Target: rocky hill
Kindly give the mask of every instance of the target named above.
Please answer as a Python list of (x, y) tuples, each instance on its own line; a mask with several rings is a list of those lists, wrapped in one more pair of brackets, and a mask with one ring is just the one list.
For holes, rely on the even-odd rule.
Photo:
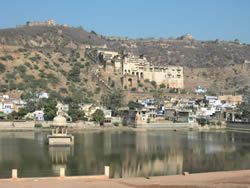
[[(247, 91), (250, 83), (249, 67), (250, 57), (250, 45), (242, 44), (238, 42), (227, 42), (218, 40), (212, 41), (198, 41), (194, 39), (190, 35), (184, 36), (174, 40), (158, 39), (142, 39), (134, 40), (125, 38), (113, 37), (106, 37), (95, 33), (94, 31), (88, 32), (81, 28), (77, 28), (58, 26), (49, 27), (45, 26), (25, 26), (20, 28), (4, 29), (0, 30), (0, 86), (2, 92), (14, 90), (18, 89), (24, 91), (28, 91), (32, 90), (37, 91), (45, 90), (58, 97), (74, 96), (87, 102), (99, 99), (102, 93), (120, 87), (119, 80), (120, 75), (112, 75), (102, 70), (101, 66), (87, 56), (86, 57), (85, 48), (103, 48), (121, 52), (126, 51), (139, 55), (144, 54), (153, 64), (176, 65), (184, 66), (184, 77), (185, 92), (192, 93), (197, 86), (207, 87), (211, 93), (215, 93), (224, 92), (225, 93), (238, 91), (239, 92)], [(116, 84), (112, 86), (104, 81), (109, 77), (115, 78)]]

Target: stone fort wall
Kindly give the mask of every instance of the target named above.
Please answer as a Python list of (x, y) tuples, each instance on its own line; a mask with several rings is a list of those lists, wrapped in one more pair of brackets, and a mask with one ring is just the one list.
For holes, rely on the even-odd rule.
[(27, 26), (31, 27), (34, 26), (61, 26), (68, 27), (68, 25), (66, 24), (55, 24), (55, 20), (51, 19), (49, 20), (44, 21), (46, 22), (40, 22), (36, 21), (32, 22), (28, 21), (27, 20), (26, 25), (16, 25), (16, 28), (21, 28)]

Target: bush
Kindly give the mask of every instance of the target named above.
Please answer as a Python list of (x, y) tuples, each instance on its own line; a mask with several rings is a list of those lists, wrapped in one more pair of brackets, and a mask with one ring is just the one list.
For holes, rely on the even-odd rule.
[(9, 60), (14, 60), (14, 58), (10, 55), (5, 56), (5, 58)]
[(143, 87), (143, 84), (139, 83), (138, 85), (139, 87)]
[(95, 94), (99, 94), (101, 89), (98, 87), (95, 89)]
[(41, 128), (42, 126), (42, 124), (35, 124), (35, 128)]
[(207, 73), (206, 72), (202, 72), (202, 76), (205, 77), (207, 77)]
[(203, 118), (199, 119), (197, 119), (199, 125), (204, 126), (207, 124), (207, 120)]
[(28, 67), (32, 70), (33, 69), (32, 65), (28, 62), (25, 62), (24, 65)]
[(14, 116), (12, 114), (8, 114), (7, 116), (7, 120), (14, 120)]
[(26, 67), (22, 65), (21, 65), (17, 67), (16, 66), (17, 71), (19, 71), (21, 73), (25, 73), (26, 71)]
[(157, 85), (155, 81), (151, 81), (151, 85), (155, 88), (157, 87)]
[(150, 118), (147, 118), (147, 123), (150, 123)]
[(66, 94), (64, 93), (68, 93), (67, 89), (65, 88), (60, 88), (60, 92)]
[(177, 90), (173, 88), (169, 90), (169, 93), (177, 93)]
[(220, 122), (219, 120), (216, 124), (219, 126), (223, 125), (222, 124), (221, 120)]
[(119, 124), (120, 123), (116, 122), (112, 124), (115, 126), (119, 126)]
[(144, 82), (149, 83), (149, 79), (145, 79)]
[(134, 87), (130, 90), (134, 92), (136, 91), (136, 88)]
[(165, 84), (161, 83), (163, 84), (160, 84), (160, 88), (165, 88), (166, 87)]
[(40, 68), (36, 65), (34, 65), (34, 69), (38, 70)]
[(6, 68), (4, 64), (0, 63), (0, 73), (4, 73), (5, 72)]

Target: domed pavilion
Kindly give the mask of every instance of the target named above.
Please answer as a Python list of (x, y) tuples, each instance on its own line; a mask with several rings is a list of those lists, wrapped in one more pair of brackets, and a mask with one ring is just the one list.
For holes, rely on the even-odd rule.
[(74, 136), (70, 135), (67, 133), (67, 129), (68, 127), (67, 122), (65, 117), (59, 114), (58, 116), (54, 117), (52, 125), (51, 124), (52, 130), (52, 134), (47, 136), (49, 145), (67, 145), (74, 144)]

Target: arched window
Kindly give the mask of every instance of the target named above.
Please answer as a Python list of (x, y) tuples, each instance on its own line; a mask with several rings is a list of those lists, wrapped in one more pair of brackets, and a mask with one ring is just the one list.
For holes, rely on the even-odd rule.
[(141, 78), (143, 78), (143, 72), (141, 72), (140, 75)]
[(130, 78), (128, 79), (129, 87), (132, 87), (132, 79)]

